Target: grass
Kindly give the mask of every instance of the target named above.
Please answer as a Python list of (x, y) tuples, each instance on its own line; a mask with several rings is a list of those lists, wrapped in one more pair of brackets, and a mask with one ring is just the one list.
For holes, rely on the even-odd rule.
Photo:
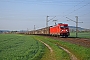
[[(56, 58), (56, 60), (70, 60), (70, 58), (68, 54), (63, 50), (59, 48), (56, 44), (51, 42), (52, 40), (52, 39), (40, 36), (34, 36), (34, 38), (41, 40), (46, 43), (52, 48), (54, 53), (52, 54), (55, 56), (52, 57), (53, 59)], [(47, 56), (48, 58), (48, 55)], [(45, 59), (44, 58), (44, 60), (45, 60)], [(49, 58), (49, 60), (50, 60), (50, 59)]]
[(31, 36), (22, 35), (12, 34), (0, 34), (0, 60), (40, 60), (41, 59), (43, 54), (44, 54), (45, 49), (44, 48), (45, 46), (43, 44), (32, 38), (31, 37)]
[(66, 48), (70, 51), (80, 60), (90, 60), (90, 48), (84, 47), (78, 45), (72, 44), (71, 43), (58, 40), (56, 40), (49, 38), (41, 36), (36, 37), (38, 36), (35, 36), (35, 37), (40, 39), (51, 46), (54, 50), (55, 56), (57, 59), (58, 60), (64, 60), (62, 59), (66, 60), (64, 59), (69, 60), (68, 54), (67, 54), (62, 50), (58, 48), (55, 44), (57, 44)]
[(67, 48), (68, 49), (74, 54), (81, 60), (89, 60), (90, 58), (90, 48), (88, 48), (77, 45), (65, 42), (61, 42), (60, 40), (59, 44)]
[[(90, 60), (90, 48), (83, 47), (78, 45), (72, 44), (68, 42), (65, 42), (60, 40), (56, 40), (54, 39), (41, 36), (35, 36), (27, 35), (11, 34), (0, 34), (0, 60), (51, 60), (51, 58), (58, 60), (70, 60), (69, 54), (68, 54), (63, 50), (56, 45), (62, 46), (66, 48), (74, 54), (75, 54), (76, 57), (80, 60)], [(38, 39), (48, 44), (53, 50), (53, 57), (50, 56), (50, 52), (48, 48), (43, 44), (39, 41), (36, 39)]]
[[(79, 32), (78, 35), (79, 38), (89, 38), (90, 40), (90, 32)], [(70, 37), (76, 37), (76, 33), (75, 32), (71, 32), (70, 35)]]
[[(74, 54), (75, 54), (78, 59), (83, 60), (90, 60), (90, 48), (83, 47), (78, 45), (72, 44), (67, 42), (59, 41), (58, 44), (61, 44), (59, 45), (63, 46), (68, 49)], [(54, 43), (54, 42), (53, 41), (53, 43)]]

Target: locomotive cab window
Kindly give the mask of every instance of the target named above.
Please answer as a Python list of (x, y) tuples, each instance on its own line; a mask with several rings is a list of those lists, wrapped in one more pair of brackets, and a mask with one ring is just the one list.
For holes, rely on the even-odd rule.
[(61, 29), (65, 29), (66, 28), (67, 30), (68, 26), (60, 26)]
[(60, 28), (64, 28), (64, 26), (60, 26)]

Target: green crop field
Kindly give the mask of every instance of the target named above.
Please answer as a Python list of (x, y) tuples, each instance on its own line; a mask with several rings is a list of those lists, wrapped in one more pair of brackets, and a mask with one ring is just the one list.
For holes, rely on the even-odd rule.
[[(69, 43), (70, 42), (66, 42), (58, 40), (57, 40), (50, 38), (42, 36), (25, 35), (16, 34), (0, 34), (0, 60), (71, 60), (70, 55), (58, 46), (62, 46), (66, 48), (71, 52), (80, 60), (90, 60), (90, 48), (84, 47)], [(50, 53), (50, 49), (41, 42), (39, 41), (42, 41), (49, 45), (52, 49), (53, 51), (54, 52)]]
[[(46, 43), (53, 49), (53, 55), (55, 55), (52, 57), (53, 58), (53, 60), (70, 60), (70, 57), (69, 54), (67, 53), (56, 45), (55, 43), (53, 43), (51, 41), (53, 41), (53, 39), (47, 38), (46, 37), (42, 37), (42, 36), (33, 36), (34, 38), (38, 39)], [(48, 55), (45, 55), (45, 57), (48, 57)], [(43, 58), (43, 60), (46, 60), (46, 58)], [(51, 60), (51, 59), (47, 59), (47, 60)], [(55, 58), (55, 59), (54, 58)]]
[(70, 58), (68, 54), (57, 46), (52, 43), (48, 41), (48, 43), (55, 51), (54, 52), (56, 53), (53, 53), (53, 56), (50, 56), (50, 52), (48, 48), (43, 44), (39, 41), (37, 40), (37, 36), (24, 35), (14, 34), (0, 34), (0, 60), (52, 60), (50, 59), (54, 60), (52, 59), (61, 60), (59, 59), (63, 60), (62, 59), (66, 60), (70, 60)]
[(74, 54), (78, 59), (79, 60), (90, 60), (90, 48), (85, 47), (74, 44), (68, 43), (70, 42), (65, 42), (60, 40), (56, 40), (54, 39), (41, 36), (34, 36), (34, 37), (39, 39), (47, 43), (48, 44), (54, 49), (57, 60), (64, 60), (62, 59), (66, 60), (70, 59), (69, 58), (67, 54), (60, 49), (61, 48), (56, 47), (56, 43), (57, 44), (66, 48)]
[(0, 34), (0, 60), (39, 60), (42, 56), (44, 52), (44, 48), (45, 46), (43, 44), (32, 38), (30, 38), (30, 36), (21, 35), (13, 34)]
[[(89, 38), (90, 40), (90, 32), (79, 32), (78, 35), (79, 38)], [(70, 37), (76, 37), (76, 33), (75, 32), (71, 32), (70, 35)]]

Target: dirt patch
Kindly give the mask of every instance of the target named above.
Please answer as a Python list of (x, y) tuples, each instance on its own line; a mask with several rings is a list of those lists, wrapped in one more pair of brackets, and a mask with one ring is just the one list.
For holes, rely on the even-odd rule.
[(48, 36), (46, 37), (52, 38), (56, 40), (56, 39), (59, 40), (65, 41), (75, 44), (89, 48), (90, 48), (90, 39), (78, 38), (71, 37), (67, 38), (55, 37)]
[[(90, 47), (90, 40), (89, 39), (77, 38), (65, 38), (67, 39), (63, 38), (60, 38), (60, 40), (68, 41), (68, 42), (80, 45), (80, 46), (89, 47)], [(58, 39), (59, 39), (59, 38), (58, 37)]]

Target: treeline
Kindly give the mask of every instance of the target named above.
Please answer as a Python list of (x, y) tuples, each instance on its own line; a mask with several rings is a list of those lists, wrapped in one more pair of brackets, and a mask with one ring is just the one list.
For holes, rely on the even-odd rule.
[(13, 33), (17, 33), (19, 31), (0, 31), (0, 34), (8, 34)]

